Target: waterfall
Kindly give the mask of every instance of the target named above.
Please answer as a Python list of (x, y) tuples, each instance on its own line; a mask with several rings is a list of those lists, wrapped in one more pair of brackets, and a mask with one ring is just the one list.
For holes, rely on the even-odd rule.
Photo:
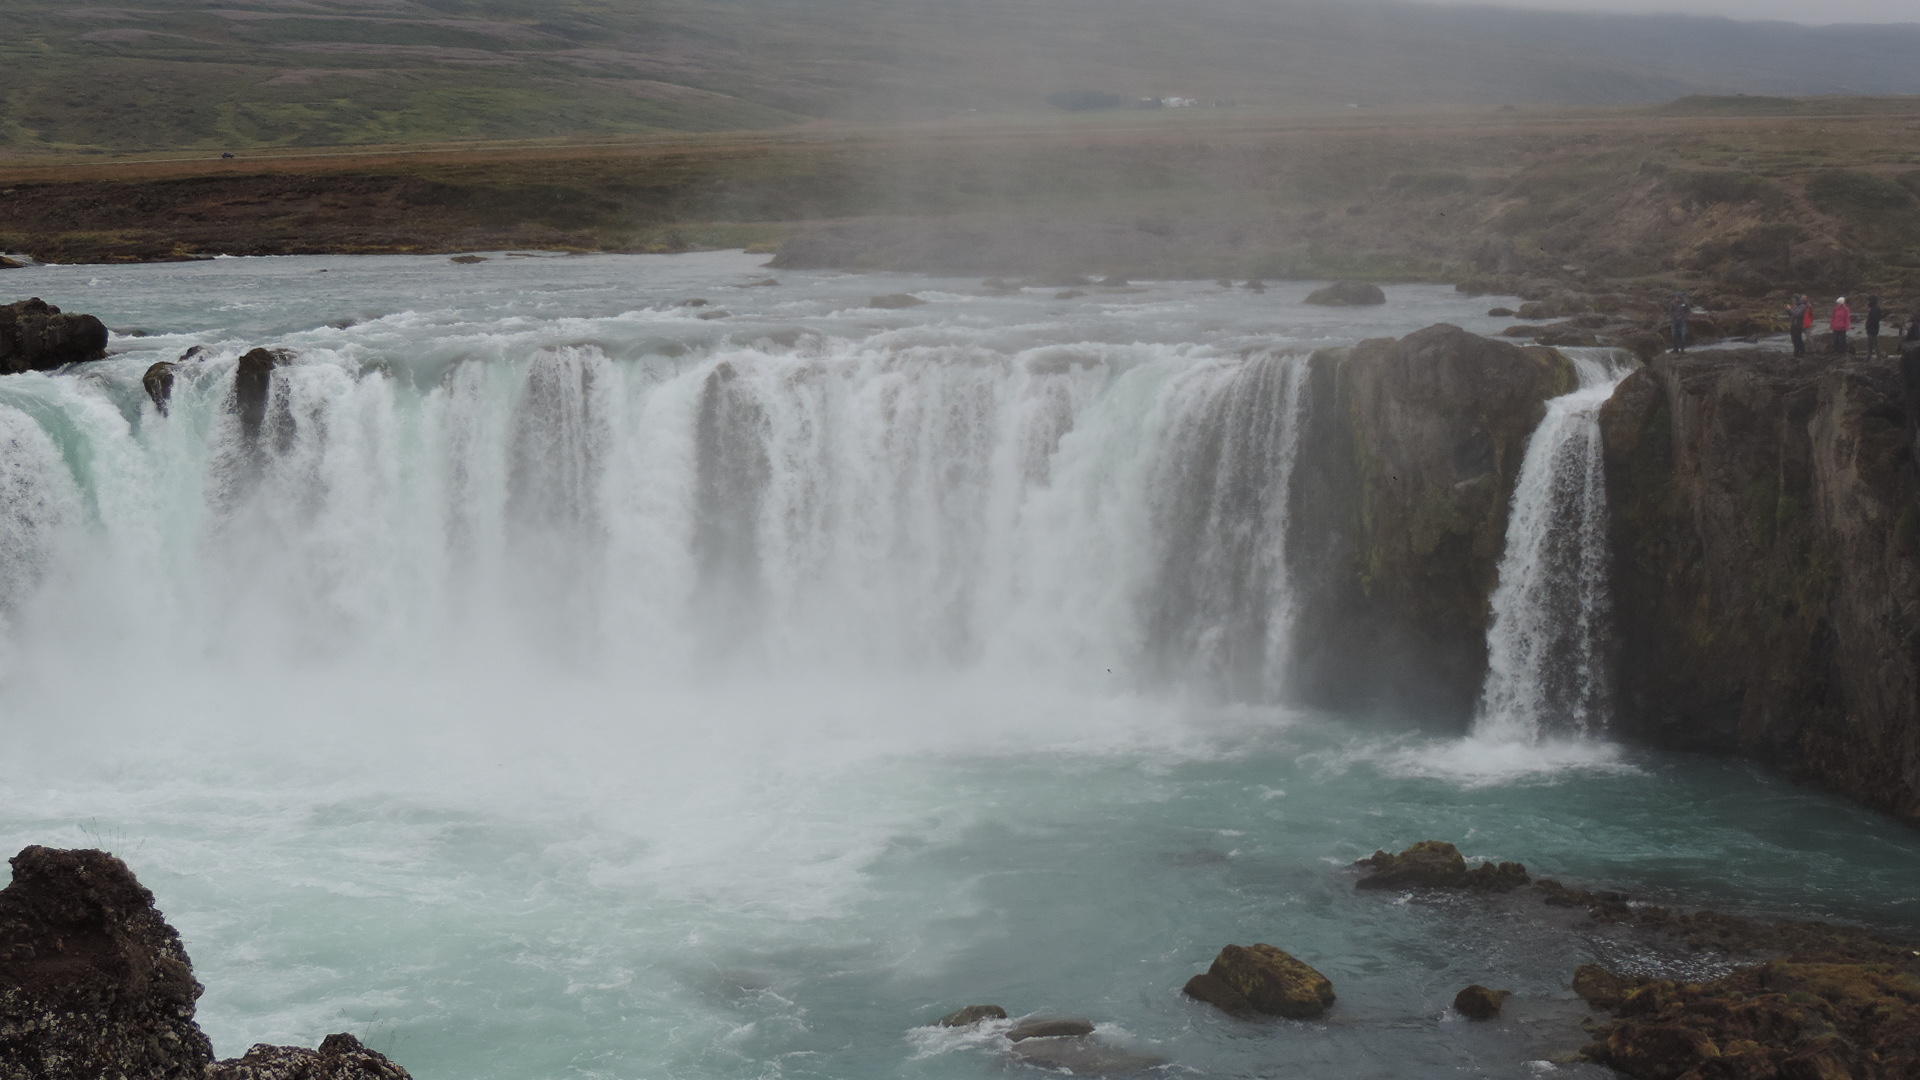
[[(531, 654), (587, 668), (668, 676), (749, 669), (1022, 671), (1107, 687), (1182, 685), (1236, 700), (1273, 700), (1292, 616), (1283, 544), (1288, 490), (1304, 404), (1305, 356), (1258, 351), (1221, 355), (1196, 346), (1080, 344), (1003, 351), (977, 344), (901, 344), (872, 339), (813, 338), (795, 345), (720, 346), (704, 357), (611, 357), (592, 342), (531, 348), (517, 356), (458, 359), (422, 375), (315, 348), (273, 370), (258, 423), (243, 423), (232, 390), (237, 354), (225, 352), (180, 368), (170, 413), (160, 415), (127, 380), (62, 376), (11, 383), (0, 403), (0, 611), (43, 597), (70, 617), (13, 629), (24, 647), (69, 633), (79, 640), (167, 641), (169, 654), (231, 658), (358, 657), (405, 665), (458, 656), (516, 664)], [(64, 604), (58, 566), (83, 551), (58, 539), (86, 534), (88, 602)]]
[(1545, 416), (1529, 440), (1512, 501), (1487, 638), (1489, 664), (1474, 732), (1491, 741), (1524, 742), (1551, 736), (1587, 737), (1604, 730), (1608, 704), (1604, 649), (1608, 603), (1607, 508), (1598, 410), (1632, 366), (1625, 354), (1609, 349), (1564, 349), (1579, 377), (1578, 389), (1548, 402)]

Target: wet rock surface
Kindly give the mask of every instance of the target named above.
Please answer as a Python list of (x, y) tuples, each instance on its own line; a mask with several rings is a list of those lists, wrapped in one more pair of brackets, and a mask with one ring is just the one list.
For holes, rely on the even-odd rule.
[(1912, 821), (1920, 822), (1920, 402), (1920, 364), (1910, 375), (1894, 362), (1724, 349), (1662, 358), (1626, 379), (1601, 411), (1613, 557), (1612, 590), (1618, 654), (1617, 736), (1668, 748), (1740, 754)]
[(1119, 1076), (1141, 1074), (1167, 1064), (1166, 1059), (1137, 1053), (1109, 1045), (1090, 1037), (1045, 1037), (1026, 1040), (1014, 1045), (1008, 1055), (1013, 1061), (1037, 1068), (1079, 1076)]
[(110, 1076), (158, 1080), (196, 1080), (212, 1061), (211, 1045), (193, 1020), (195, 1003), (201, 992), (180, 939), (154, 906), (154, 899), (121, 860), (100, 851), (50, 849), (33, 845), (12, 858), (13, 880), (0, 894), (0, 1076), (10, 1080), (94, 1080)]
[(1075, 1037), (1091, 1035), (1096, 1027), (1091, 1021), (1079, 1018), (1043, 1017), (1030, 1017), (1020, 1021), (1007, 1031), (1006, 1036), (1010, 1041), (1018, 1043), (1024, 1040), (1040, 1038)]
[(1453, 1009), (1471, 1020), (1485, 1021), (1497, 1018), (1507, 997), (1511, 996), (1509, 991), (1491, 989), (1474, 983), (1462, 989), (1455, 997), (1452, 1004)]
[(1485, 639), (1512, 495), (1529, 438), (1545, 412), (1545, 401), (1576, 388), (1573, 363), (1555, 350), (1486, 338), (1442, 323), (1395, 340), (1379, 339), (1312, 355), (1305, 392), (1310, 397), (1292, 477), (1289, 548), (1299, 624), (1316, 628), (1297, 643), (1289, 683), (1306, 703), (1336, 709), (1406, 708), (1420, 715), (1470, 717), (1488, 665)]
[(352, 1034), (336, 1033), (326, 1037), (317, 1049), (256, 1044), (242, 1057), (217, 1063), (208, 1070), (205, 1080), (412, 1080), (409, 1073), (382, 1055), (365, 1047)]
[(1270, 944), (1247, 946), (1229, 945), (1224, 947), (1207, 972), (1189, 981), (1184, 993), (1238, 1016), (1261, 1014), (1293, 1019), (1307, 1019), (1319, 1016), (1337, 1000), (1331, 981), (1313, 967)]
[(0, 1080), (410, 1080), (407, 1071), (345, 1034), (330, 1035), (318, 1050), (258, 1045), (241, 1058), (214, 1063), (211, 1044), (193, 1019), (201, 989), (179, 937), (125, 863), (106, 852), (30, 846), (12, 858), (13, 881), (0, 893)]
[(67, 313), (37, 298), (0, 306), (0, 374), (13, 374), (31, 371), (50, 371), (69, 363), (92, 361), (104, 357), (109, 331), (99, 319), (91, 315)]
[(944, 1027), (966, 1027), (987, 1019), (1006, 1019), (1008, 1014), (1001, 1006), (990, 1004), (966, 1006), (941, 1018), (937, 1025)]
[(1531, 880), (1523, 865), (1515, 862), (1486, 862), (1469, 870), (1465, 859), (1453, 844), (1439, 841), (1421, 841), (1395, 855), (1380, 850), (1354, 864), (1368, 871), (1355, 883), (1358, 889), (1442, 888), (1492, 892), (1508, 892), (1529, 884)]
[(923, 305), (927, 302), (910, 294), (899, 293), (874, 296), (870, 298), (868, 306), (873, 308), (886, 309), (904, 309)]

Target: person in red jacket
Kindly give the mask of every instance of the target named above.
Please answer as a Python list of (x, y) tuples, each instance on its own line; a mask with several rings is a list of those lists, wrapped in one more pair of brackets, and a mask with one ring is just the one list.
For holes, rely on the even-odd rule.
[(1851, 326), (1851, 313), (1846, 304), (1846, 297), (1837, 298), (1830, 322), (1830, 328), (1832, 332), (1832, 350), (1835, 355), (1841, 355), (1847, 352), (1847, 334)]

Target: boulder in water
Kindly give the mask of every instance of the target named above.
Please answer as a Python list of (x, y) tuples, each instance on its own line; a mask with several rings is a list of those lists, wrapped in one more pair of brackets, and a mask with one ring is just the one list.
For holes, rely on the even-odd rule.
[(1510, 996), (1511, 991), (1495, 990), (1475, 984), (1462, 989), (1453, 1000), (1453, 1009), (1472, 1020), (1481, 1021), (1490, 1020), (1498, 1016), (1505, 999)]
[(938, 1022), (939, 1027), (965, 1027), (974, 1025), (985, 1019), (1007, 1019), (1007, 1014), (1003, 1007), (993, 1004), (979, 1004), (964, 1007), (941, 1018)]
[(1239, 1019), (1251, 1019), (1257, 1014), (1249, 1001), (1233, 984), (1209, 971), (1193, 976), (1183, 987), (1183, 994), (1198, 1001), (1211, 1005)]
[(1312, 292), (1305, 299), (1305, 303), (1324, 306), (1369, 306), (1385, 304), (1386, 300), (1383, 290), (1371, 283), (1350, 281), (1340, 281)]
[(4, 256), (0, 256), (0, 269), (11, 269), (24, 268), (25, 264), (11, 258)]
[(162, 361), (151, 365), (142, 377), (143, 386), (161, 415), (165, 415), (169, 412), (170, 395), (174, 380), (175, 363)]
[(1360, 889), (1461, 888), (1489, 892), (1506, 892), (1529, 884), (1530, 878), (1522, 864), (1485, 862), (1469, 871), (1465, 859), (1452, 843), (1428, 840), (1417, 843), (1396, 855), (1380, 850), (1353, 865), (1369, 870), (1355, 885)]
[(199, 1080), (213, 1057), (210, 1043), (193, 1020), (195, 1002), (202, 992), (179, 937), (154, 906), (154, 899), (121, 860), (104, 852), (29, 846), (12, 859), (13, 882), (0, 892), (0, 1076), (38, 1080), (94, 1080), (109, 1076), (137, 1080)]
[(281, 351), (262, 348), (256, 348), (241, 356), (235, 373), (233, 407), (240, 419), (244, 436), (250, 441), (257, 440), (264, 422), (271, 388), (271, 376), (273, 369), (285, 360), (288, 355)]
[(468, 254), (451, 257), (449, 261), (456, 264), (467, 265), (475, 264), (488, 261), (488, 257), (480, 255)]
[[(1241, 999), (1252, 1012), (1294, 1019), (1308, 1019), (1320, 1015), (1336, 1000), (1331, 981), (1309, 965), (1272, 945), (1257, 944), (1247, 947), (1229, 945), (1223, 948), (1198, 988), (1190, 980), (1187, 993), (1236, 1015), (1245, 1015), (1232, 1006)], [(1240, 996), (1237, 1000), (1222, 990), (1222, 985)]]
[(872, 308), (889, 309), (901, 309), (924, 305), (926, 301), (910, 294), (898, 293), (873, 296), (869, 301), (868, 306)]
[(1093, 1034), (1095, 1026), (1091, 1021), (1082, 1018), (1030, 1017), (1017, 1022), (1007, 1033), (1007, 1038), (1014, 1042), (1035, 1038), (1077, 1037)]
[(350, 1034), (336, 1033), (326, 1037), (317, 1050), (293, 1047), (256, 1044), (243, 1057), (215, 1063), (206, 1074), (206, 1080), (411, 1080), (410, 1073), (384, 1056), (367, 1048)]
[(108, 330), (100, 320), (92, 315), (63, 313), (59, 308), (36, 297), (0, 307), (0, 374), (53, 370), (69, 363), (92, 361), (104, 357), (108, 339)]

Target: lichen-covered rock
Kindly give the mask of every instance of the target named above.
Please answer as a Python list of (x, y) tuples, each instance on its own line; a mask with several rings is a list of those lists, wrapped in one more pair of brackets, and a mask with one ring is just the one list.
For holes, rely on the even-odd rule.
[(1610, 1011), (1617, 1009), (1629, 994), (1647, 981), (1617, 974), (1597, 964), (1587, 964), (1576, 969), (1571, 984), (1575, 993), (1594, 1008)]
[(1294, 1019), (1306, 1019), (1318, 1016), (1334, 1003), (1336, 996), (1330, 980), (1308, 964), (1269, 944), (1257, 944), (1247, 947), (1232, 945), (1224, 947), (1206, 974), (1235, 991), (1253, 1012)]
[(1673, 1080), (1680, 1077), (1813, 1078), (1827, 1080), (1909, 1080), (1920, 1072), (1920, 958), (1891, 952), (1885, 960), (1837, 963), (1820, 957), (1778, 959), (1704, 984), (1652, 981), (1630, 992), (1618, 1006), (1619, 1019), (1596, 1030), (1596, 1041), (1585, 1049), (1586, 1056), (1638, 1080)]
[(1511, 991), (1495, 990), (1474, 983), (1462, 989), (1456, 996), (1452, 1004), (1453, 1009), (1472, 1020), (1481, 1021), (1490, 1020), (1498, 1016), (1507, 997), (1511, 996)]
[(1523, 865), (1515, 862), (1494, 863), (1489, 861), (1469, 870), (1465, 859), (1453, 844), (1431, 840), (1417, 843), (1396, 855), (1381, 850), (1353, 864), (1369, 871), (1355, 884), (1358, 889), (1461, 888), (1485, 892), (1507, 892), (1528, 884), (1530, 879)]
[(1244, 995), (1229, 982), (1209, 971), (1195, 975), (1185, 984), (1182, 991), (1185, 996), (1215, 1007), (1239, 1019), (1250, 1019), (1258, 1014)]
[(194, 1021), (195, 1002), (202, 991), (179, 938), (154, 905), (154, 899), (122, 861), (104, 852), (31, 846), (12, 858), (13, 880), (0, 894), (0, 1076), (8, 1080), (199, 1080), (212, 1058), (211, 1046)]
[(93, 315), (66, 313), (36, 297), (24, 301), (0, 306), (0, 374), (53, 370), (69, 363), (97, 360), (104, 356), (108, 340), (107, 327)]
[(1886, 363), (1729, 350), (1664, 358), (1628, 377), (1601, 411), (1613, 553), (1612, 593), (1618, 650), (1615, 734), (1665, 747), (1746, 755), (1914, 822), (1920, 822), (1920, 404), (1911, 400), (1899, 369)]
[(1341, 281), (1311, 292), (1305, 299), (1305, 303), (1326, 306), (1367, 306), (1384, 304), (1387, 298), (1378, 285), (1363, 282)]
[(970, 1026), (986, 1019), (1006, 1019), (1008, 1015), (1003, 1007), (993, 1004), (979, 1004), (966, 1006), (941, 1018), (937, 1025), (944, 1027), (963, 1027)]
[(221, 1061), (211, 1066), (206, 1073), (206, 1080), (411, 1080), (409, 1072), (382, 1055), (367, 1048), (350, 1034), (338, 1033), (327, 1036), (317, 1050), (261, 1044), (255, 1045), (243, 1057)]

